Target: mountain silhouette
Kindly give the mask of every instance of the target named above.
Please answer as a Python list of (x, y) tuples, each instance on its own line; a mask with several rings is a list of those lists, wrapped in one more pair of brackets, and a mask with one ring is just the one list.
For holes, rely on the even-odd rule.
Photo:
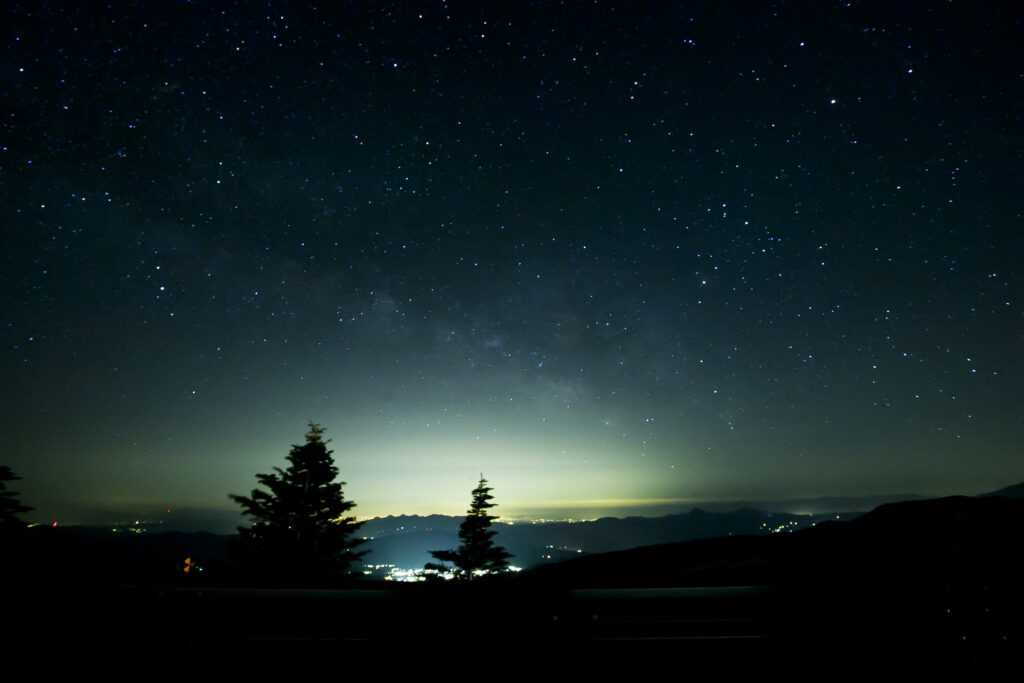
[(851, 521), (826, 521), (793, 533), (764, 536), (722, 537), (683, 543), (664, 544), (590, 556), (535, 569), (529, 573), (532, 580), (574, 586), (670, 586), (819, 583), (846, 580), (876, 582), (913, 579), (933, 583), (964, 580), (1003, 580), (1024, 570), (1024, 500), (1001, 497), (953, 497), (885, 504)]

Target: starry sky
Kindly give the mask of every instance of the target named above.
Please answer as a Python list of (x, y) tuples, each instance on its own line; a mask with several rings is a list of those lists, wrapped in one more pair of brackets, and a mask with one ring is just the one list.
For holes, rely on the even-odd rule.
[(325, 426), (357, 514), (462, 513), (482, 472), (506, 516), (567, 516), (668, 510), (701, 501), (899, 493), (976, 493), (1024, 480), (1024, 231), (1024, 66), (1019, 47), (1024, 11), (1013, 2), (337, 2), (168, 2), (5, 3), (0, 20), (0, 377), (0, 460), (24, 478), (16, 486), (37, 519), (83, 520), (89, 511), (180, 506), (230, 509), (229, 493), (246, 493), (302, 439), (310, 420)]

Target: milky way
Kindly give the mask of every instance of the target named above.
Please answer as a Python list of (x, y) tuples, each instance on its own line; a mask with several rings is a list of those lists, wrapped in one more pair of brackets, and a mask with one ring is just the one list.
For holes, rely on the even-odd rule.
[(1023, 479), (1022, 162), (1024, 70), (1018, 45), (1022, 16), (1001, 3), (949, 3), (917, 11), (887, 3), (600, 3), (332, 3), (318, 10), (294, 3), (143, 3), (23, 5), (3, 9), (0, 279), (2, 286), (2, 461), (21, 475), (22, 498), (42, 518), (169, 505), (230, 508), (227, 493), (245, 493), (315, 421), (325, 426), (358, 514), (461, 512), (481, 471), (506, 515), (621, 514), (710, 500), (888, 493), (977, 493)]

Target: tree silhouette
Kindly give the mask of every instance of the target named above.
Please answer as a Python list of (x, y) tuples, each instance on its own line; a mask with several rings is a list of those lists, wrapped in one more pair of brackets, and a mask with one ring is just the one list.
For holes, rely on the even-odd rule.
[(9, 532), (26, 528), (26, 523), (18, 517), (19, 513), (30, 512), (33, 508), (22, 504), (18, 499), (18, 493), (7, 489), (6, 482), (15, 481), (20, 479), (9, 466), (3, 465), (0, 469), (0, 531)]
[(497, 532), (489, 528), (497, 516), (488, 514), (487, 510), (496, 504), (489, 502), (494, 498), (490, 494), (492, 487), (487, 486), (487, 480), (481, 475), (478, 485), (472, 492), (472, 502), (459, 532), (461, 543), (459, 549), (431, 551), (431, 555), (443, 564), (428, 563), (425, 568), (440, 571), (446, 571), (450, 568), (443, 562), (451, 562), (456, 566), (456, 576), (469, 581), (479, 574), (503, 572), (508, 569), (508, 559), (512, 557), (503, 547), (494, 545), (492, 538)]
[(293, 445), (287, 459), (290, 464), (285, 470), (275, 467), (271, 474), (256, 474), (257, 481), (267, 490), (256, 488), (249, 497), (231, 494), (230, 498), (242, 506), (244, 514), (252, 518), (251, 526), (239, 528), (241, 538), (238, 547), (244, 559), (255, 564), (256, 572), (283, 578), (320, 578), (343, 573), (366, 552), (353, 550), (364, 540), (352, 537), (361, 524), (347, 514), (356, 504), (345, 499), (342, 488), (345, 482), (335, 482), (338, 470), (322, 436), (324, 429), (311, 421), (304, 445)]

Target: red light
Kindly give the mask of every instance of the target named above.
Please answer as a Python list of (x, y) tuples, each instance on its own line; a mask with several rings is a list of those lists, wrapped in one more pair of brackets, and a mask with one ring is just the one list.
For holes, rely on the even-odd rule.
[(57, 527), (58, 525), (59, 524), (55, 521), (52, 523), (52, 527)]

